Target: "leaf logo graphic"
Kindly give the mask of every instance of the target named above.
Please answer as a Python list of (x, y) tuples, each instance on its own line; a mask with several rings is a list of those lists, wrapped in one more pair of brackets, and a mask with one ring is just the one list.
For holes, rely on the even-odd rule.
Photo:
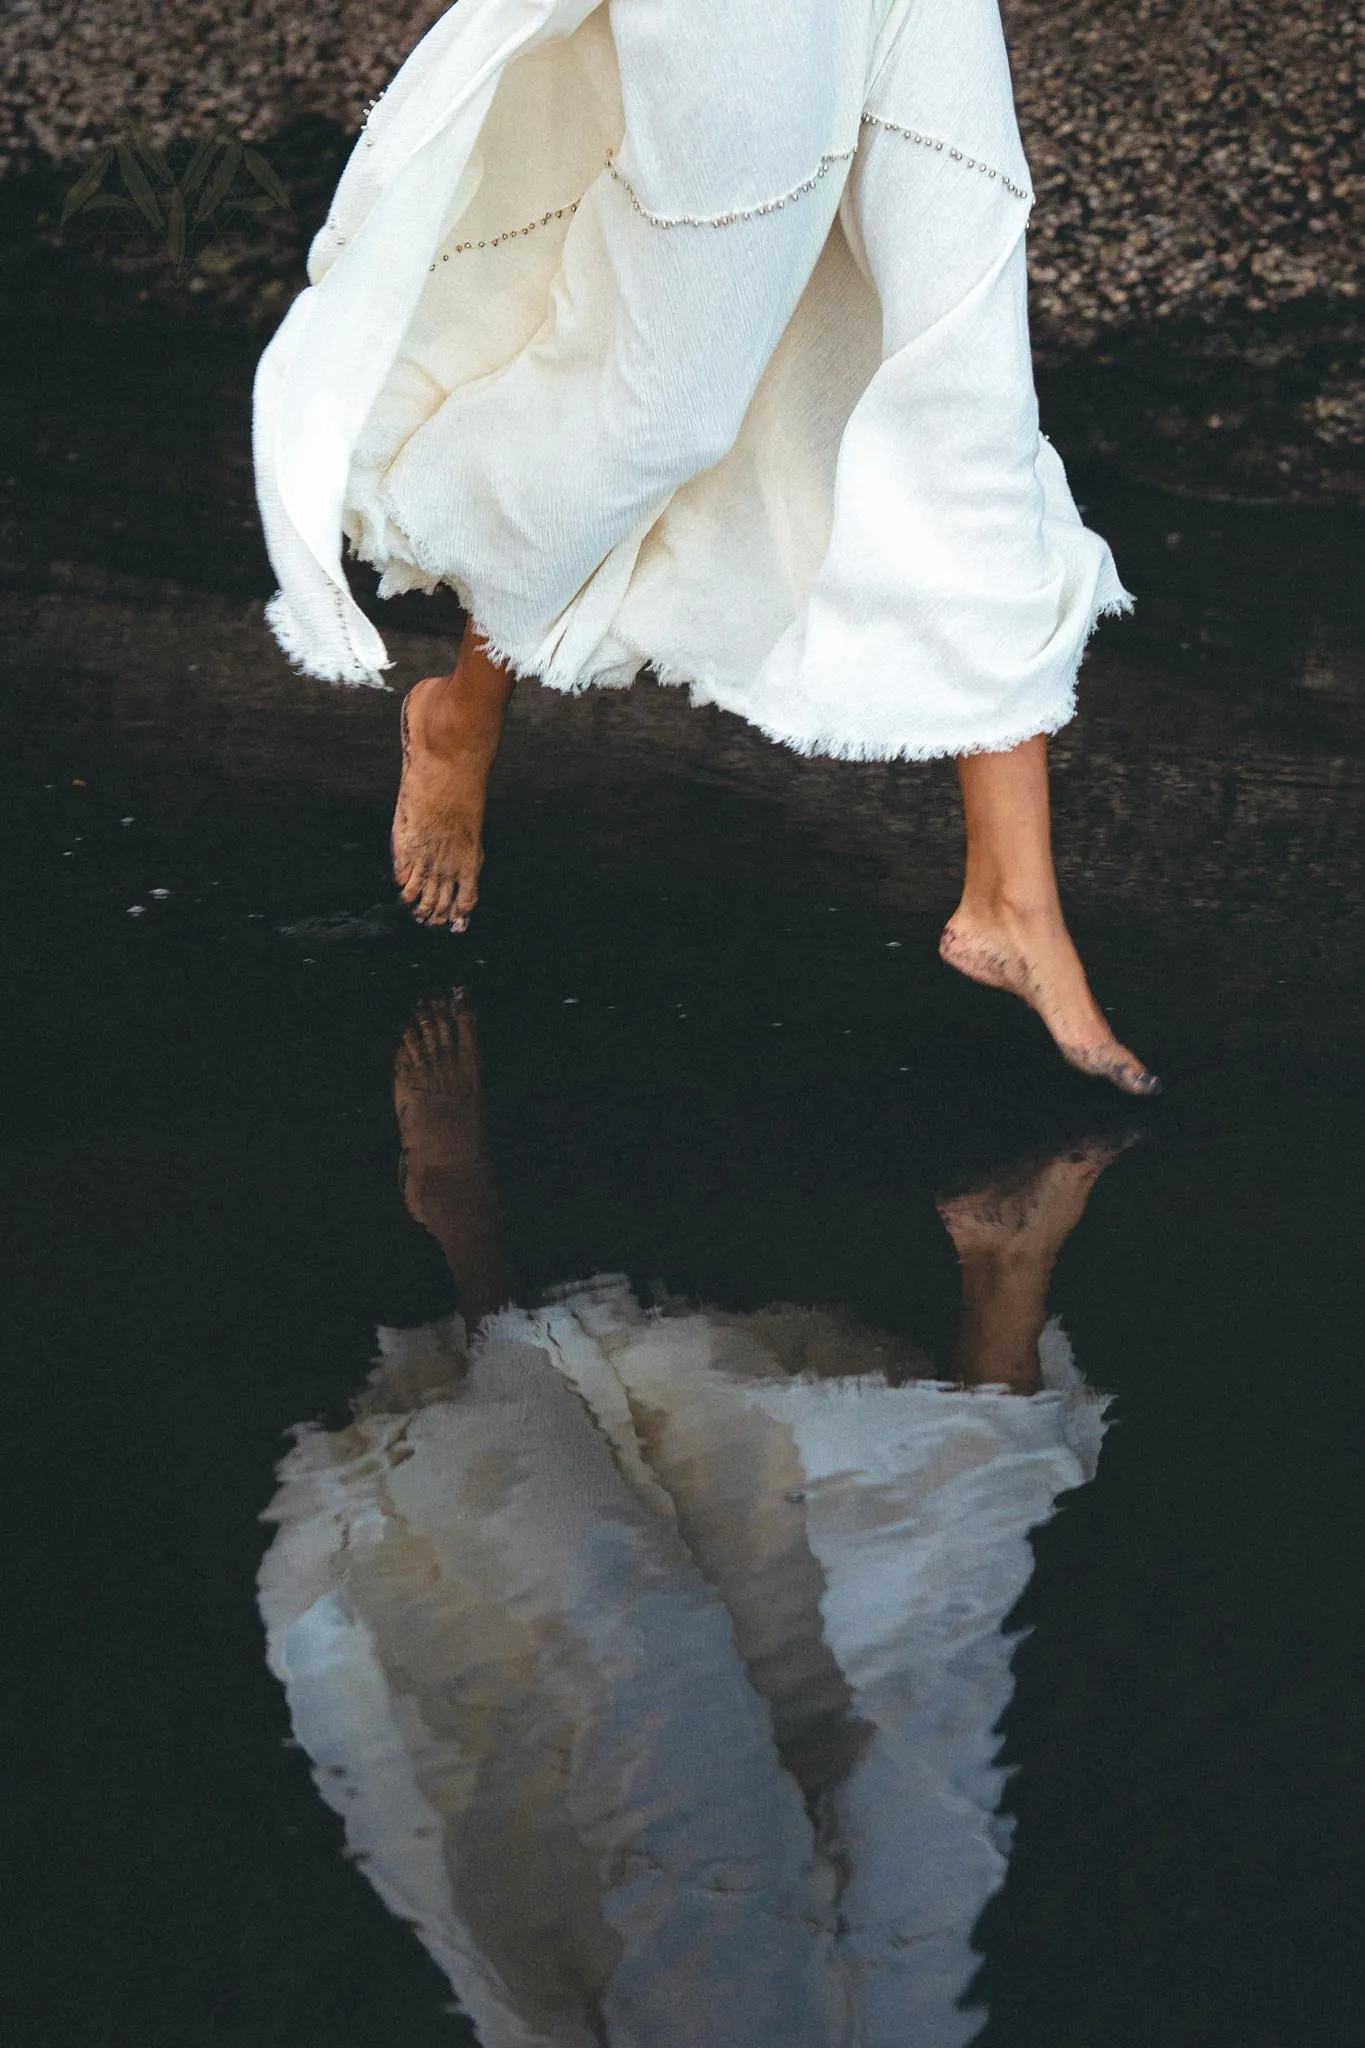
[[(113, 217), (134, 230), (151, 229), (175, 272), (183, 275), (193, 240), (215, 223), (224, 224), (233, 216), (293, 210), (287, 189), (262, 150), (215, 130), (188, 149), (164, 151), (155, 146), (145, 124), (138, 123), (125, 139), (103, 148), (66, 191), (60, 219), (63, 227), (79, 216)], [(115, 171), (122, 190), (105, 189)]]

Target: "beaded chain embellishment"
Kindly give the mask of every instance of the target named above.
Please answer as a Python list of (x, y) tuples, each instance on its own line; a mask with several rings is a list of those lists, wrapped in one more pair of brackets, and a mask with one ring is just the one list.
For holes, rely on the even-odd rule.
[[(652, 226), (664, 229), (683, 227), (722, 227), (775, 212), (814, 189), (835, 164), (850, 161), (856, 150), (824, 153), (814, 174), (772, 200), (712, 216), (656, 214), (644, 206), (630, 182), (618, 168), (610, 151), (604, 164), (608, 173), (625, 191), (634, 210)], [(1001, 184), (1012, 196), (1032, 203), (1033, 195), (996, 168), (938, 139), (866, 111), (861, 116), (862, 125), (878, 128), (932, 151), (946, 152), (951, 159)], [(522, 226), (478, 240), (466, 240), (445, 251), (438, 260), (442, 263), (473, 250), (493, 249), (574, 214), (582, 200), (549, 211)], [(432, 262), (428, 269), (435, 272), (438, 262)]]
[(836, 163), (849, 161), (855, 153), (854, 149), (823, 154), (813, 175), (772, 200), (713, 216), (665, 216), (653, 213), (643, 205), (634, 189), (615, 164), (613, 153), (609, 152), (606, 159), (606, 169), (626, 192), (635, 211), (651, 225), (661, 228), (690, 227), (721, 227), (774, 212), (813, 189)]
[(997, 179), (1012, 196), (1030, 200), (1032, 196), (1026, 188), (1016, 184), (1002, 172), (929, 135), (909, 129), (875, 114), (864, 112), (861, 117), (861, 123), (893, 133), (912, 143), (940, 152), (946, 150), (951, 159), (963, 163), (968, 170), (977, 170), (992, 180)]
[[(530, 234), (554, 221), (573, 215), (582, 201), (576, 200), (566, 206), (548, 211), (536, 219), (518, 228), (507, 230), (481, 240), (467, 240), (454, 246), (442, 254), (440, 262), (448, 261), (451, 256), (466, 253), (474, 249), (496, 248), (504, 243)], [(428, 268), (433, 271), (438, 267), (434, 261)]]

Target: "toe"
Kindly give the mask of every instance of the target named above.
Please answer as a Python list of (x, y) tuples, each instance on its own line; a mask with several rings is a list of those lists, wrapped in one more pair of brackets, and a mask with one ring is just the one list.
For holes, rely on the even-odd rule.
[(1161, 1092), (1162, 1085), (1160, 1079), (1132, 1055), (1128, 1055), (1127, 1059), (1120, 1072), (1115, 1073), (1114, 1078), (1119, 1086), (1127, 1092), (1137, 1096), (1152, 1096)]
[(411, 906), (415, 904), (422, 891), (429, 869), (428, 863), (414, 861), (410, 867), (401, 889), (401, 900)]
[(404, 1033), (395, 1062), (396, 1072), (400, 1078), (406, 1078), (412, 1067), (421, 1061), (421, 1042), (418, 1022), (415, 1018), (408, 1026)]
[(478, 900), (478, 881), (479, 863), (477, 859), (461, 876), (458, 890), (452, 908), (451, 919), (452, 929), (459, 931), (467, 930), (470, 918)]
[(1108, 1049), (1109, 1059), (1108, 1073), (1110, 1078), (1124, 1091), (1137, 1096), (1147, 1096), (1160, 1092), (1161, 1082), (1128, 1047), (1114, 1040)]
[(1141, 1097), (1156, 1095), (1161, 1089), (1160, 1080), (1126, 1047), (1115, 1040), (1104, 1044), (1078, 1049), (1063, 1049), (1070, 1063), (1087, 1073), (1110, 1081), (1124, 1092)]
[(438, 1057), (441, 1049), (439, 1023), (429, 1004), (424, 1003), (417, 1021), (423, 1055), (427, 1062)]
[(438, 880), (432, 903), (430, 920), (433, 925), (441, 925), (449, 922), (455, 890), (455, 880), (450, 874), (442, 874)]
[(416, 907), (416, 914), (422, 922), (429, 924), (434, 922), (435, 911), (442, 884), (439, 874), (429, 873), (423, 887), (421, 896)]

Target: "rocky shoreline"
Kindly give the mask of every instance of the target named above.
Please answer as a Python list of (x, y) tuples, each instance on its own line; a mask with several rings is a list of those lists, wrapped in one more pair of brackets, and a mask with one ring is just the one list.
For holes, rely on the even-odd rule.
[[(1358, 224), (1365, 174), (1353, 126), (1361, 23), (1339, 0), (1233, 1), (1136, 0), (1120, 11), (1097, 0), (1003, 0), (1020, 117), (1037, 195), (1029, 233), (1033, 328), (1044, 408), (1062, 441), (1180, 487), (1238, 496), (1359, 495), (1365, 422)], [(438, 0), (259, 0), (244, 18), (206, 0), (183, 0), (169, 16), (152, 0), (109, 0), (96, 11), (67, 0), (13, 0), (0, 31), (9, 89), (0, 105), (0, 243), (7, 261), (0, 299), (7, 315), (121, 319), (140, 315), (270, 329), (303, 281), (303, 256), (364, 112), (418, 36), (443, 10)], [(174, 265), (144, 224), (84, 214), (61, 226), (64, 196), (99, 145), (128, 138), (139, 122), (158, 147), (184, 150), (212, 128), (259, 148), (287, 189), (292, 209), (225, 216)]]

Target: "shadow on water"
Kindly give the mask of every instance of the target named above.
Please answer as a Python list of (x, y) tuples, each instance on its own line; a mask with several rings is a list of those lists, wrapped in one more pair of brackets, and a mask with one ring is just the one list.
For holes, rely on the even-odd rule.
[[(1009, 1262), (1013, 1331), (1047, 1320), (1043, 1389), (1016, 1397), (942, 1387), (998, 1325), (945, 1229), (1006, 1228), (1114, 1112), (1114, 1100), (1059, 1067), (1030, 1017), (940, 969), (931, 942), (952, 897), (960, 834), (948, 772), (802, 762), (652, 686), (573, 702), (521, 689), (493, 800), (486, 896), (467, 941), (418, 934), (396, 911), (384, 866), (397, 702), (293, 679), (267, 640), (243, 446), (244, 354), (141, 379), (72, 334), (35, 353), (3, 463), (4, 833), (8, 1498), (24, 1539), (11, 1602), (17, 1956), (30, 1967), (15, 2040), (381, 2048), (470, 2038), (450, 1987), (472, 2010), (605, 2011), (613, 2040), (838, 2039), (842, 1998), (898, 2043), (920, 1998), (925, 2043), (979, 2038), (983, 2048), (1355, 2048), (1361, 2007), (1354, 1904), (1365, 1870), (1360, 1687), (1361, 623), (1351, 514), (1199, 505), (1093, 476), (1080, 491), (1140, 600), (1134, 620), (1097, 638), (1078, 720), (1058, 745), (1058, 830), (1073, 921), (1116, 1024), (1169, 1082), (1059, 1251)], [(449, 659), (451, 614), (413, 601), (384, 614), (401, 684)], [(663, 2019), (632, 2036), (621, 1999), (657, 2000), (706, 1912), (716, 1944)], [(439, 1008), (458, 980), (479, 1023), (480, 1097), (444, 1100), (461, 1018)], [(395, 1172), (394, 1055), (425, 999), (430, 1046), (406, 1053), (407, 1212)], [(465, 1176), (461, 1203), (413, 1183), (423, 1116)], [(524, 1306), (470, 1347), (450, 1316), (507, 1299)], [(975, 1431), (977, 1492), (958, 1485), (962, 1431)], [(1033, 1352), (1014, 1338), (989, 1353), (1007, 1380)], [(977, 1199), (1006, 1161), (1026, 1161), (994, 1207)], [(725, 2018), (676, 2031), (723, 1991)], [(385, 1885), (430, 1945), (383, 1908)]]

